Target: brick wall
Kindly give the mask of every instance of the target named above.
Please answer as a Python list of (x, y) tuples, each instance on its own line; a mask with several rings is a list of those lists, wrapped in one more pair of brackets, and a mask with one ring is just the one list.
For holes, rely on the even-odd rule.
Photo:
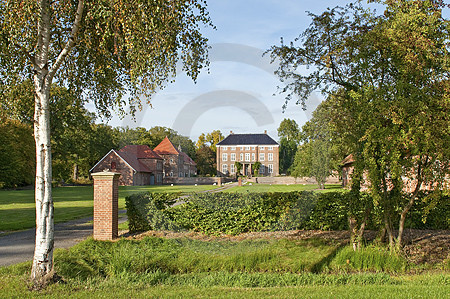
[(98, 173), (93, 173), (92, 176), (94, 180), (94, 239), (101, 240), (111, 240), (118, 237), (118, 197), (119, 173), (109, 172), (100, 172)]
[[(134, 171), (128, 164), (124, 162), (122, 158), (118, 157), (116, 153), (111, 152), (91, 170), (92, 173), (102, 172), (105, 170), (109, 170), (115, 172), (117, 172), (121, 174), (119, 182), (120, 185), (134, 185)], [(115, 164), (116, 169), (111, 169), (113, 161)]]
[[(279, 175), (279, 145), (239, 145), (233, 146), (227, 145), (229, 146), (218, 146), (216, 155), (217, 165), (217, 172), (221, 175), (226, 175), (223, 171), (223, 165), (226, 164), (229, 176), (233, 174), (230, 170), (236, 161), (245, 165), (250, 173), (250, 167), (257, 161), (261, 163), (260, 174), (267, 176), (275, 176)], [(272, 167), (272, 172), (269, 174), (269, 167)], [(226, 162), (224, 159), (224, 154), (226, 154)], [(242, 168), (241, 173), (245, 174)], [(234, 153), (234, 159), (232, 158)], [(269, 160), (270, 155), (271, 159)]]
[[(306, 178), (308, 177), (302, 178), (298, 178), (287, 176), (282, 176), (278, 177), (254, 177), (246, 181), (250, 182), (262, 184), (315, 184), (317, 183), (315, 179), (313, 178)], [(327, 184), (339, 184), (340, 182), (338, 178), (334, 176), (329, 176), (326, 181)]]

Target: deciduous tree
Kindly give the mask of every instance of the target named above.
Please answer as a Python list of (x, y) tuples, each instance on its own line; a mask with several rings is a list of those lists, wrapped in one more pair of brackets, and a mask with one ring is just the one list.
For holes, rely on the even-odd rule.
[(211, 24), (203, 1), (119, 1), (63, 0), (57, 1), (41, 0), (7, 1), (0, 1), (0, 49), (1, 81), (8, 85), (14, 85), (26, 79), (33, 79), (35, 104), (34, 115), (34, 132), (36, 147), (36, 246), (33, 260), (32, 279), (39, 284), (46, 275), (53, 272), (53, 206), (51, 192), (50, 92), (53, 81), (93, 101), (101, 114), (108, 116), (113, 105), (117, 107), (124, 113), (125, 102), (122, 95), (128, 94), (128, 108), (132, 113), (142, 105), (140, 98), (148, 97), (166, 84), (175, 74), (177, 61), (181, 59), (185, 72), (195, 80), (200, 70), (206, 63), (206, 39), (201, 35), (199, 25)]

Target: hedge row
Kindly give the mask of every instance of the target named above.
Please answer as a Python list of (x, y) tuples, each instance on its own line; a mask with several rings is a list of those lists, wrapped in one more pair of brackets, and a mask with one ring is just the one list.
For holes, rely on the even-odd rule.
[[(182, 199), (187, 203), (173, 206), (180, 194), (175, 193), (142, 193), (133, 195), (126, 198), (126, 204), (130, 232), (150, 230), (189, 230), (202, 232), (208, 234), (237, 234), (253, 231), (291, 230), (298, 229), (344, 230), (348, 228), (349, 192), (341, 192), (319, 193), (304, 191), (283, 193), (208, 193), (194, 194)], [(434, 209), (427, 211), (428, 204), (421, 200), (417, 201), (409, 215), (406, 227), (413, 228), (448, 229), (450, 225), (449, 220), (449, 198), (443, 196), (436, 201)], [(381, 210), (374, 208), (368, 224), (368, 229), (375, 229), (381, 222)], [(361, 200), (370, 200), (369, 194), (363, 194)], [(424, 215), (427, 215), (425, 223)]]

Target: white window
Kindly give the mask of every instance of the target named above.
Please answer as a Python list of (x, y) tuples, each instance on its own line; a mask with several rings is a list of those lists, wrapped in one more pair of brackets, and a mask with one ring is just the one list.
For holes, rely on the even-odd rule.
[(230, 156), (230, 161), (236, 161), (236, 154), (235, 153), (231, 153)]
[(252, 150), (255, 150), (255, 146), (252, 146)]
[(255, 153), (252, 153), (252, 161), (255, 161)]
[(240, 150), (243, 150), (243, 147), (241, 145)]
[(273, 146), (269, 146), (271, 147), (268, 147), (268, 150), (273, 150)]
[(240, 155), (240, 161), (243, 161), (244, 156), (242, 152)]
[(260, 146), (259, 148), (260, 150), (264, 150), (264, 146)]
[(224, 153), (222, 155), (222, 161), (227, 161), (227, 155), (228, 154)]
[(265, 159), (265, 154), (264, 153), (260, 153), (259, 157), (259, 161), (264, 161)]
[(273, 153), (268, 153), (268, 161), (273, 161)]
[(170, 174), (170, 177), (173, 177), (173, 172), (171, 170)]
[(236, 147), (231, 147), (232, 152), (233, 151), (236, 150)]
[(235, 166), (236, 165), (232, 164), (230, 166), (230, 173), (235, 173)]
[(223, 146), (223, 150), (227, 150), (229, 148), (227, 146)]
[(250, 146), (246, 146), (245, 149), (246, 150), (250, 150)]
[(273, 164), (269, 164), (268, 167), (268, 173), (271, 174), (273, 173)]
[(245, 161), (250, 161), (250, 153), (245, 153)]
[(228, 170), (228, 165), (227, 164), (223, 164), (222, 167), (222, 173), (226, 174)]

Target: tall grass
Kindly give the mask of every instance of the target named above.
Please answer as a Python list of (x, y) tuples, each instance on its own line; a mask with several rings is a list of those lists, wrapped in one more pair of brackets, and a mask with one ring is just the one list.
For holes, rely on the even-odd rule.
[(358, 252), (354, 252), (347, 246), (316, 239), (304, 240), (252, 240), (238, 242), (234, 241), (203, 241), (188, 239), (167, 239), (152, 237), (147, 237), (139, 241), (122, 239), (116, 242), (103, 242), (90, 239), (66, 250), (58, 250), (55, 255), (57, 273), (69, 279), (108, 278), (121, 277), (125, 275), (146, 275), (150, 273), (183, 274), (218, 272), (235, 273), (347, 273), (364, 271), (375, 272), (403, 273), (411, 267), (401, 256), (391, 254), (383, 249), (375, 247), (367, 247)]

